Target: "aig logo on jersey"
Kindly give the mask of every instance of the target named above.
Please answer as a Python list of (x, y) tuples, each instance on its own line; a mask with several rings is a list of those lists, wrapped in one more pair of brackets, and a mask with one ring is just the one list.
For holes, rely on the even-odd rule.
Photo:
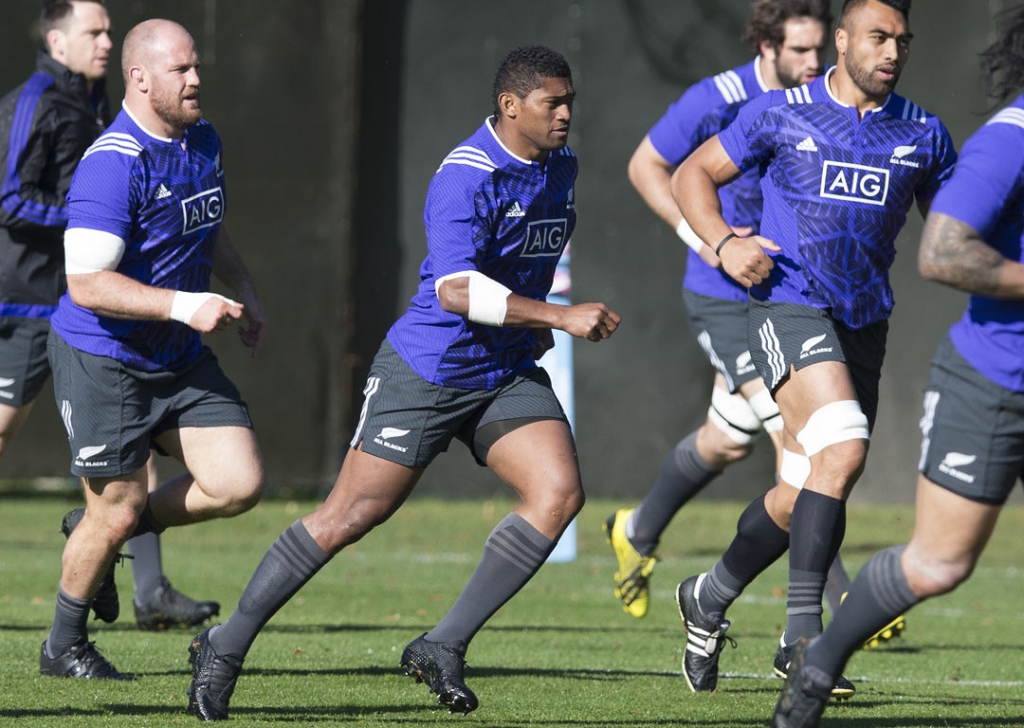
[(528, 223), (525, 244), (520, 257), (546, 257), (550, 256), (557, 257), (561, 255), (566, 240), (567, 222), (566, 218), (535, 221)]
[(888, 191), (890, 174), (888, 170), (843, 162), (825, 161), (822, 173), (820, 195), (825, 198), (843, 200), (881, 206), (885, 204)]
[(219, 223), (223, 220), (225, 206), (222, 188), (219, 186), (200, 193), (182, 201), (183, 217), (184, 221), (182, 234), (186, 235), (200, 229), (212, 226)]

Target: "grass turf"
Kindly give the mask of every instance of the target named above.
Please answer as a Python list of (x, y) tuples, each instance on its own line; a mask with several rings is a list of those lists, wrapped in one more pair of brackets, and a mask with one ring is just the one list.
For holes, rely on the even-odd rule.
[[(448, 715), (423, 686), (402, 675), (397, 664), (404, 645), (441, 619), (474, 568), (489, 530), (508, 510), (511, 503), (412, 500), (386, 524), (337, 557), (270, 622), (252, 648), (233, 700), (231, 725), (378, 726), (465, 724), (484, 726), (766, 726), (782, 682), (771, 676), (771, 661), (784, 620), (786, 568), (781, 562), (760, 577), (729, 612), (739, 649), (724, 649), (718, 693), (691, 695), (679, 672), (684, 636), (672, 595), (679, 580), (709, 567), (730, 541), (742, 504), (697, 502), (682, 511), (666, 533), (654, 577), (651, 613), (641, 621), (623, 614), (611, 592), (615, 560), (601, 533), (600, 523), (621, 503), (591, 500), (579, 518), (579, 559), (572, 564), (550, 564), (478, 634), (469, 651), (467, 678), (482, 706), (468, 717)], [(1018, 571), (1024, 510), (1008, 508), (974, 577), (958, 591), (920, 606), (909, 614), (907, 634), (887, 647), (855, 656), (846, 672), (859, 689), (852, 701), (829, 708), (822, 725), (867, 728), (943, 726), (1024, 726), (1024, 572)], [(61, 517), (77, 501), (7, 495), (0, 504), (0, 726), (168, 726), (198, 722), (183, 710), (189, 678), (187, 632), (145, 633), (133, 628), (130, 568), (118, 569), (123, 618), (112, 626), (93, 622), (91, 637), (119, 669), (139, 675), (137, 683), (59, 680), (38, 676), (38, 651), (52, 618), (63, 538), (58, 530)], [(170, 530), (163, 538), (165, 569), (175, 586), (192, 597), (221, 600), (226, 618), (263, 553), (285, 527), (316, 504), (268, 500), (241, 518)], [(851, 506), (844, 559), (853, 573), (878, 548), (907, 540), (914, 517), (910, 508)]]

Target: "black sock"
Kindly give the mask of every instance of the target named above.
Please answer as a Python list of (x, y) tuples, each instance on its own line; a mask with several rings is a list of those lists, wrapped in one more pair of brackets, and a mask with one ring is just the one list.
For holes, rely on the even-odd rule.
[(167, 528), (158, 521), (153, 513), (151, 506), (151, 500), (148, 496), (143, 512), (140, 515), (135, 529), (129, 538), (133, 538), (148, 533), (162, 534)]
[(720, 561), (709, 571), (702, 585), (698, 601), (702, 611), (708, 616), (723, 615), (728, 607), (749, 583), (785, 553), (789, 543), (789, 534), (772, 520), (764, 505), (764, 495), (750, 504), (739, 518), (736, 535)]
[(839, 676), (852, 654), (861, 648), (865, 641), (886, 625), (921, 601), (910, 588), (900, 562), (904, 545), (883, 550), (871, 558), (858, 574), (843, 604), (828, 627), (807, 652), (807, 664), (818, 668), (834, 678)]
[(332, 558), (324, 552), (310, 535), (299, 519), (282, 533), (264, 556), (245, 589), (235, 610), (227, 622), (212, 628), (209, 641), (218, 655), (233, 655), (244, 658), (260, 630), (283, 605)]
[(828, 571), (836, 556), (845, 532), (845, 501), (812, 491), (802, 490), (795, 501), (791, 520), (789, 588), (787, 603), (787, 624), (785, 638), (786, 644), (794, 644), (800, 637), (820, 634), (822, 627), (822, 598)]
[(635, 549), (644, 556), (650, 555), (658, 544), (660, 536), (679, 509), (700, 491), (722, 471), (713, 469), (700, 455), (696, 448), (697, 430), (679, 442), (664, 460), (662, 468), (653, 486), (631, 517), (629, 539)]
[(462, 642), (467, 644), (486, 621), (530, 580), (554, 548), (555, 542), (547, 538), (516, 513), (510, 513), (493, 530), (486, 541), (483, 557), (456, 602), (438, 625), (425, 636), (428, 640), (436, 642)]
[(50, 659), (62, 653), (72, 646), (88, 637), (87, 626), (88, 616), (91, 605), (91, 599), (82, 600), (72, 597), (59, 588), (56, 602), (55, 617), (51, 630), (48, 636), (46, 650)]
[(129, 552), (133, 557), (131, 563), (134, 585), (134, 603), (141, 607), (147, 606), (155, 597), (163, 575), (161, 560), (161, 552), (159, 536), (155, 533), (147, 533), (130, 539), (126, 544)]

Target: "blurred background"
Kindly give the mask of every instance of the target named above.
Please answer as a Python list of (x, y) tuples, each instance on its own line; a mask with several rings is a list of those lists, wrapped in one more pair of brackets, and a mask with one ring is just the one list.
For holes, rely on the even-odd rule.
[[(610, 341), (574, 343), (576, 432), (586, 491), (591, 495), (638, 498), (645, 494), (669, 449), (705, 418), (713, 373), (687, 328), (679, 293), (686, 248), (648, 209), (626, 180), (626, 162), (645, 133), (686, 87), (702, 77), (742, 64), (754, 55), (738, 41), (747, 18), (748, 0), (303, 0), (107, 0), (116, 45), (107, 88), (116, 109), (123, 92), (119, 47), (128, 28), (145, 18), (168, 17), (190, 29), (203, 57), (203, 109), (223, 137), (229, 194), (228, 219), (234, 241), (252, 270), (270, 319), (270, 338), (258, 359), (251, 359), (232, 332), (208, 339), (250, 406), (266, 459), (271, 489), (294, 494), (323, 492), (334, 481), (361, 405), (361, 391), (369, 363), (390, 324), (406, 309), (425, 250), (422, 210), (428, 183), (445, 153), (472, 133), (490, 112), (492, 76), (504, 55), (515, 46), (540, 42), (564, 53), (572, 67), (577, 94), (570, 143), (581, 161), (576, 193), (579, 222), (572, 241), (573, 301), (604, 301), (623, 316), (622, 326)], [(920, 436), (921, 397), (931, 356), (946, 327), (962, 313), (967, 297), (922, 281), (915, 270), (921, 219), (911, 212), (893, 274), (897, 300), (881, 389), (881, 403), (867, 468), (852, 501), (912, 503)], [(983, 94), (976, 54), (993, 39), (994, 17), (1015, 0), (918, 0), (911, 13), (912, 52), (898, 91), (944, 120), (958, 147), (993, 111)], [(16, 441), (0, 461), (0, 478), (67, 477), (69, 454), (49, 386)], [(35, 70), (37, 0), (5, 0), (0, 45), (0, 95), (19, 84)], [(417, 493), (460, 498), (493, 498), (504, 486), (457, 444), (427, 471)], [(731, 468), (700, 497), (749, 499), (771, 486), (771, 446), (765, 438), (749, 460)]]

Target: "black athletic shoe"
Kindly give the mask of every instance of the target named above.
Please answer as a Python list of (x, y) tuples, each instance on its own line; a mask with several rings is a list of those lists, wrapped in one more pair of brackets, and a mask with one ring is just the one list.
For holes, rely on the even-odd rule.
[[(775, 675), (782, 678), (787, 678), (792, 662), (795, 658), (794, 651), (795, 645), (785, 646), (781, 641), (775, 655), (773, 670)], [(854, 684), (844, 676), (839, 676), (831, 690), (831, 697), (840, 700), (846, 700), (853, 696), (856, 690)], [(809, 642), (808, 638), (802, 638), (797, 644), (805, 641)]]
[(229, 702), (242, 667), (242, 659), (229, 655), (223, 656), (217, 655), (209, 641), (209, 629), (193, 638), (189, 650), (189, 660), (192, 667), (192, 680), (187, 691), (188, 701), (187, 710), (203, 721), (227, 720)]
[(45, 676), (65, 678), (102, 679), (131, 681), (135, 679), (133, 675), (119, 672), (112, 664), (101, 655), (94, 642), (82, 640), (52, 659), (46, 653), (46, 639), (42, 643), (40, 655), (40, 673)]
[(174, 589), (166, 578), (161, 577), (155, 596), (144, 608), (137, 601), (133, 601), (135, 616), (139, 628), (148, 631), (162, 631), (173, 627), (191, 628), (201, 624), (211, 617), (220, 614), (220, 603), (212, 601), (196, 602)]
[(788, 673), (784, 687), (774, 711), (772, 724), (774, 728), (816, 728), (830, 696), (831, 691), (827, 684), (819, 685), (811, 681), (804, 660), (806, 648), (810, 641), (803, 637), (793, 648), (791, 661), (787, 663)]
[(687, 634), (687, 642), (682, 662), (682, 669), (688, 685), (693, 692), (713, 691), (717, 688), (718, 664), (723, 642), (727, 640), (736, 648), (735, 640), (726, 636), (726, 632), (731, 624), (728, 620), (708, 618), (701, 610), (694, 594), (696, 583), (704, 574), (688, 578), (678, 585), (676, 599), (680, 616), (684, 623)]
[(401, 657), (401, 667), (405, 668), (407, 676), (416, 676), (418, 682), (425, 682), (433, 693), (437, 695), (440, 704), (448, 707), (450, 714), (459, 711), (465, 715), (478, 708), (478, 699), (464, 682), (465, 653), (466, 647), (464, 643), (442, 643), (425, 640), (425, 633), (405, 647)]
[[(115, 558), (114, 564), (103, 578), (99, 589), (93, 599), (92, 606), (96, 618), (108, 623), (116, 621), (119, 615), (120, 604), (114, 577), (114, 565), (131, 556), (124, 554), (118, 554)], [(67, 513), (62, 520), (61, 531), (67, 539), (80, 522), (85, 514), (85, 508), (77, 508)]]

